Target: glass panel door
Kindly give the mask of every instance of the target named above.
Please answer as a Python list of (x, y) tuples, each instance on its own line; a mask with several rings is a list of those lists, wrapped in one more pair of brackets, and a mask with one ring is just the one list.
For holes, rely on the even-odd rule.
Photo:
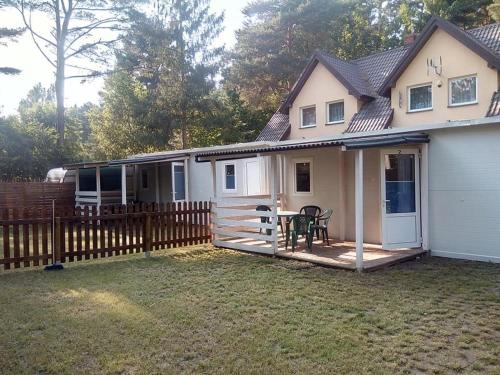
[(385, 168), (386, 214), (409, 213), (416, 212), (415, 175), (415, 154), (386, 154), (384, 160)]
[(181, 201), (185, 200), (185, 178), (184, 163), (172, 163), (172, 173), (173, 197), (174, 201)]

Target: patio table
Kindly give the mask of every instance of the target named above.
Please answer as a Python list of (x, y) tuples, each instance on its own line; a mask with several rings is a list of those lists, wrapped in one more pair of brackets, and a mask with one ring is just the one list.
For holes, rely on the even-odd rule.
[(292, 217), (299, 214), (299, 212), (295, 211), (279, 210), (278, 209), (277, 214), (281, 229), (283, 238), (285, 238), (285, 232), (283, 229), (283, 218), (285, 221), (285, 225), (288, 230), (288, 226), (290, 222), (291, 217)]

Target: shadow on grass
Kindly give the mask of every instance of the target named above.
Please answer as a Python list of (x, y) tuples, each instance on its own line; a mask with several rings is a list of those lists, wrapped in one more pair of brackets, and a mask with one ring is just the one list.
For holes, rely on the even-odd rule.
[(498, 265), (429, 258), (366, 274), (322, 268), (302, 263), (198, 246), (194, 248), (154, 252), (150, 259), (138, 254), (70, 264), (62, 272), (24, 271), (0, 275), (0, 315), (5, 323), (0, 327), (0, 364), (5, 374), (40, 373), (177, 373), (181, 372), (310, 373), (361, 373), (453, 372), (476, 373), (492, 372), (499, 366), (500, 318), (500, 274)]

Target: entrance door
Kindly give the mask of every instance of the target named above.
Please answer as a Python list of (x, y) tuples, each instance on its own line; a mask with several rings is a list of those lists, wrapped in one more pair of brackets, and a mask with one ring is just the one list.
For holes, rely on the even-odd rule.
[(246, 161), (246, 175), (247, 195), (257, 195), (261, 194), (260, 174), (259, 161)]
[(382, 228), (383, 248), (387, 249), (421, 247), (420, 218), (420, 192), (419, 169), (419, 156), (417, 150), (388, 150), (382, 152), (381, 157)]
[(172, 162), (172, 188), (173, 200), (174, 202), (183, 201), (186, 199), (185, 172), (184, 163), (180, 162)]

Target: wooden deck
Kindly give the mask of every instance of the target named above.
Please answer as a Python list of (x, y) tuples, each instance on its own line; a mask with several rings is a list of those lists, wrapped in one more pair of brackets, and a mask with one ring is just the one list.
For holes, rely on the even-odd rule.
[[(290, 245), (286, 251), (283, 243), (280, 242), (280, 246), (279, 250), (275, 255), (279, 257), (305, 261), (325, 266), (352, 270), (356, 270), (356, 251), (354, 242), (349, 242), (331, 241), (329, 246), (321, 241), (314, 241), (311, 252), (307, 250), (303, 241), (299, 245), (292, 253)], [(426, 254), (426, 252), (420, 248), (416, 249), (392, 250), (384, 250), (378, 245), (364, 244), (364, 271), (372, 271), (406, 261), (415, 259)]]
[[(280, 238), (278, 252), (274, 255), (278, 257), (304, 261), (329, 267), (352, 270), (356, 270), (356, 256), (355, 243), (330, 240), (330, 246), (320, 240), (313, 241), (312, 251), (308, 251), (305, 245), (304, 240), (300, 240), (294, 252), (291, 251), (291, 244), (285, 251), (285, 241)], [(414, 259), (426, 255), (427, 252), (420, 248), (414, 249), (390, 250), (383, 250), (380, 245), (364, 244), (364, 271), (372, 271)], [(237, 239), (225, 238), (223, 247), (231, 248), (231, 243), (238, 244), (248, 251), (254, 246), (259, 246), (264, 247), (268, 245), (271, 252), (271, 245), (262, 243), (252, 239)]]

